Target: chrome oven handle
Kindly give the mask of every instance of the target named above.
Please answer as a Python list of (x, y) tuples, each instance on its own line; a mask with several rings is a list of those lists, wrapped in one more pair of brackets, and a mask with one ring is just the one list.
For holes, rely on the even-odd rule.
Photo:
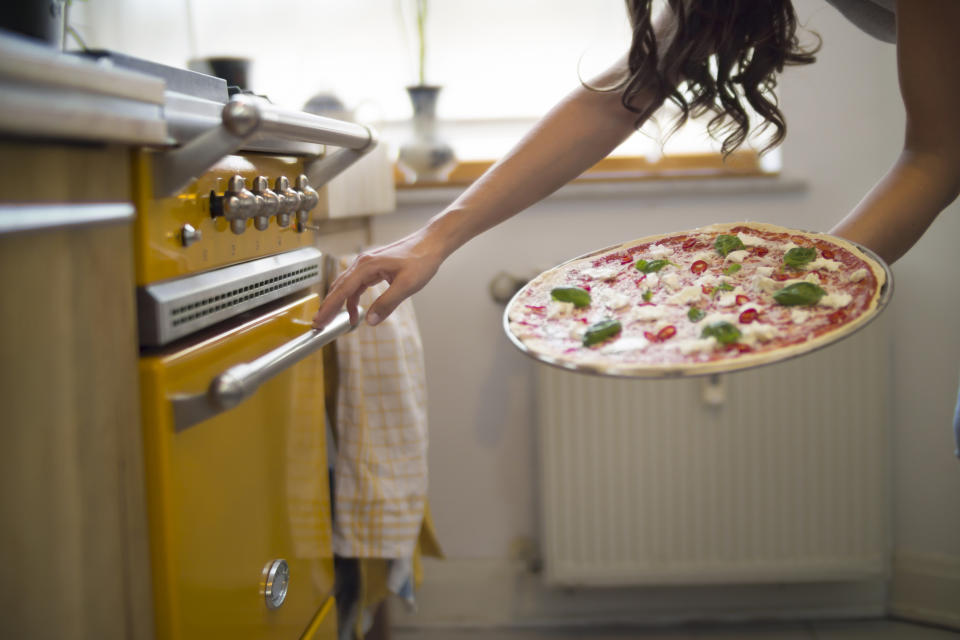
[[(262, 384), (360, 325), (351, 325), (348, 313), (344, 311), (323, 329), (314, 329), (249, 362), (232, 366), (211, 381), (205, 393), (174, 396), (171, 400), (174, 412), (176, 431), (180, 431), (234, 407), (253, 394)], [(366, 311), (358, 306), (358, 319), (362, 320)]]

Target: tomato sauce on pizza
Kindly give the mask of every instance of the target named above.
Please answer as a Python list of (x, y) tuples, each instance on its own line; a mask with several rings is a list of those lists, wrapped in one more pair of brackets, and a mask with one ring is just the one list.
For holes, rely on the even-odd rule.
[(616, 375), (655, 375), (711, 373), (765, 364), (811, 350), (850, 334), (878, 313), (881, 292), (886, 281), (886, 270), (877, 260), (842, 238), (747, 222), (719, 225), (637, 240), (562, 264), (530, 281), (510, 302), (505, 315), (509, 333), (533, 356), (554, 364)]

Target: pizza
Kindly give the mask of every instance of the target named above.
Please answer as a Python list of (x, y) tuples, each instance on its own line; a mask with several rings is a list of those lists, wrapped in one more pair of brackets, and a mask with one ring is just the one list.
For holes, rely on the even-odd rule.
[(877, 258), (850, 242), (837, 237), (751, 222), (716, 225), (636, 240), (561, 264), (530, 281), (511, 299), (505, 314), (505, 327), (516, 344), (536, 358), (555, 365), (613, 375), (632, 376), (695, 375), (735, 370), (770, 363), (819, 348), (852, 333), (878, 314), (886, 300), (887, 270)]

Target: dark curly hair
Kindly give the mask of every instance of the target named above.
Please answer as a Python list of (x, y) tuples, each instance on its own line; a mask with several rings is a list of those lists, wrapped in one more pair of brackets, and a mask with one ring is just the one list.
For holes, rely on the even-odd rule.
[(773, 90), (777, 84), (777, 74), (787, 66), (813, 63), (821, 42), (818, 35), (813, 46), (804, 48), (797, 37), (797, 18), (790, 0), (667, 0), (667, 9), (672, 12), (672, 29), (657, 42), (650, 0), (626, 0), (632, 31), (627, 76), (611, 90), (622, 92), (622, 105), (638, 115), (636, 123), (638, 129), (667, 99), (676, 105), (680, 113), (667, 135), (672, 134), (690, 118), (713, 113), (707, 128), (712, 138), (723, 138), (721, 150), (725, 157), (739, 147), (750, 133), (750, 123), (744, 100), (764, 121), (757, 130), (773, 126), (775, 131), (761, 152), (766, 152), (780, 143), (786, 135), (786, 123)]

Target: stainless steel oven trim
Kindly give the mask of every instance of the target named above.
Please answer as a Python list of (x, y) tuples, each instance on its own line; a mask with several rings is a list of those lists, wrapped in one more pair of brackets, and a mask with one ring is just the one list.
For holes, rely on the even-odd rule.
[(174, 340), (263, 304), (322, 281), (323, 275), (322, 253), (312, 246), (299, 249), (169, 281), (147, 285), (138, 289), (137, 295), (140, 344), (144, 346), (161, 346)]
[(348, 312), (342, 312), (325, 328), (311, 330), (250, 362), (234, 365), (212, 379), (205, 393), (177, 395), (170, 399), (173, 410), (175, 430), (179, 432), (228, 410), (236, 406), (256, 392), (260, 385), (357, 327), (366, 314), (364, 308), (358, 308), (358, 323), (352, 326)]
[(0, 206), (0, 235), (14, 233), (40, 231), (54, 229), (65, 229), (78, 226), (125, 223), (132, 221), (134, 214), (134, 206), (128, 203), (98, 203), (94, 204), (30, 204), (4, 205)]

